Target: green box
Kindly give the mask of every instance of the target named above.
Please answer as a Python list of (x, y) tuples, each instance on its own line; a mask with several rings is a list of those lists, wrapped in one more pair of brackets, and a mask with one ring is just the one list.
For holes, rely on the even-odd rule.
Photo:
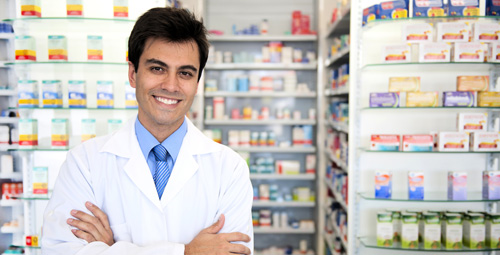
[(390, 212), (379, 212), (377, 215), (377, 246), (392, 247), (393, 245), (393, 222), (392, 213)]
[(487, 248), (493, 248), (495, 249), (500, 248), (500, 213), (490, 213), (486, 215), (486, 219), (485, 223), (486, 233), (485, 237), (486, 241), (485, 243)]
[(424, 245), (424, 249), (441, 249), (441, 221), (439, 213), (431, 213), (427, 212), (423, 214), (422, 218), (423, 226), (422, 236)]
[(401, 247), (408, 249), (419, 249), (419, 217), (417, 213), (410, 213), (406, 212), (401, 214), (402, 228), (401, 238), (402, 240)]
[(446, 249), (463, 249), (463, 243), (462, 239), (463, 233), (463, 215), (459, 213), (445, 213), (444, 218), (442, 222), (443, 240)]
[(464, 225), (463, 231), (464, 231), (463, 238), (464, 236), (464, 245), (472, 249), (483, 249), (485, 246), (485, 218), (484, 214), (478, 213), (470, 213), (465, 216)]

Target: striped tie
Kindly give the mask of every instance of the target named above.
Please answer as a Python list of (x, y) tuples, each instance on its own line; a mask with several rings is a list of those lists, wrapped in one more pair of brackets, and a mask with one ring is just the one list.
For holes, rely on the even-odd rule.
[(160, 200), (161, 199), (163, 192), (171, 174), (173, 162), (171, 157), (165, 148), (160, 144), (159, 144), (153, 148), (153, 152), (157, 163), (157, 168), (153, 177)]

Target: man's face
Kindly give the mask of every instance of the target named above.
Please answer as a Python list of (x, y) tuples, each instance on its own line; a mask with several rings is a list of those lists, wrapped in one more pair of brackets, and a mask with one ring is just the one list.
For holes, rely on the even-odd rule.
[(193, 41), (178, 43), (174, 43), (159, 39), (153, 39), (151, 38), (146, 41), (143, 53), (140, 57), (138, 69), (136, 73), (133, 64), (129, 62), (129, 78), (131, 86), (136, 88), (136, 96), (139, 107), (138, 117), (141, 122), (155, 137), (157, 133), (169, 132), (168, 136), (182, 124), (184, 116), (188, 111), (192, 104), (198, 86), (199, 58), (198, 45)]

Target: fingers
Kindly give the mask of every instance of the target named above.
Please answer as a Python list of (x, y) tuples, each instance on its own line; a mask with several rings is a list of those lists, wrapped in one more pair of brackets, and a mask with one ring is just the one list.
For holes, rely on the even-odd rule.
[(107, 215), (99, 208), (91, 203), (92, 202), (86, 202), (86, 207), (94, 216), (98, 218), (102, 225), (105, 230), (110, 229), (110, 226)]
[(72, 233), (77, 237), (82, 239), (88, 242), (89, 243), (96, 241), (94, 237), (90, 234), (84, 231), (77, 229), (71, 229)]
[(249, 236), (245, 234), (238, 232), (231, 232), (233, 233), (229, 233), (219, 234), (223, 236), (226, 241), (231, 242), (236, 242), (240, 241), (244, 242), (248, 242), (251, 240)]
[(241, 244), (230, 244), (229, 248), (229, 252), (231, 253), (242, 254), (251, 254), (251, 252), (249, 248)]
[(220, 214), (222, 215), (218, 218), (220, 219), (212, 225), (207, 228), (206, 228), (200, 232), (211, 234), (215, 234), (219, 232), (222, 228), (223, 227), (225, 222), (225, 218), (224, 214)]
[[(75, 216), (76, 215), (80, 215), (85, 213), (81, 212), (78, 212), (74, 215), (77, 219), (68, 219), (67, 222), (69, 225), (74, 227), (87, 233), (93, 237), (93, 239), (98, 239), (100, 238), (100, 234), (98, 230), (95, 225), (84, 220), (77, 220), (80, 219), (79, 216)], [(87, 217), (82, 217), (82, 218), (86, 218)]]

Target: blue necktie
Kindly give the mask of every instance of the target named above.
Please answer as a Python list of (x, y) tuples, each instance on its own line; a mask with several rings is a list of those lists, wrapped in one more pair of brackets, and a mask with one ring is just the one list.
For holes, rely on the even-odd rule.
[(157, 167), (155, 173), (153, 177), (160, 200), (161, 198), (172, 171), (173, 161), (171, 157), (167, 151), (165, 147), (159, 144), (153, 148), (153, 153), (156, 159)]

